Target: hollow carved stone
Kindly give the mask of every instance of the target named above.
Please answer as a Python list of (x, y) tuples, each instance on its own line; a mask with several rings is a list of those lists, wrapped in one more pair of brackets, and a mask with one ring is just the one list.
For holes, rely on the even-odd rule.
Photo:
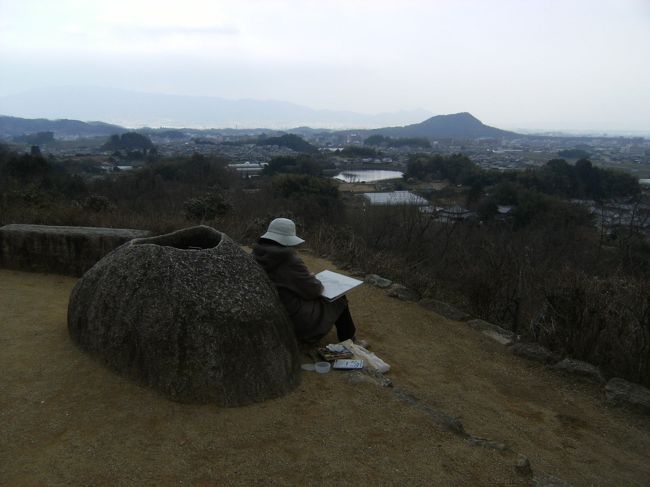
[(297, 347), (292, 326), (273, 286), (262, 269), (230, 238), (210, 227), (199, 226), (156, 237), (134, 239), (119, 247), (96, 264), (79, 280), (72, 293), (69, 304), (68, 325), (70, 336), (79, 347), (97, 357), (111, 369), (151, 387), (176, 400), (186, 402), (212, 402), (226, 406), (242, 405), (284, 395), (295, 387), (299, 380), (299, 363)]

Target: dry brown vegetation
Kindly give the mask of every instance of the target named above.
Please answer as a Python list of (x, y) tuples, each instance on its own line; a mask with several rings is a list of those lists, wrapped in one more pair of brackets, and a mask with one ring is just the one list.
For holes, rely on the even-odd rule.
[[(147, 229), (159, 234), (198, 223), (210, 224), (245, 245), (255, 240), (273, 217), (282, 216), (293, 218), (316, 251), (353, 267), (380, 274), (403, 283), (426, 296), (448, 301), (476, 316), (513, 330), (527, 340), (537, 340), (566, 356), (591, 361), (607, 373), (650, 386), (650, 246), (631, 227), (619, 229), (614, 239), (597, 231), (585, 210), (552, 197), (506, 185), (492, 191), (519, 198), (518, 212), (508, 219), (489, 218), (471, 222), (441, 222), (410, 207), (385, 208), (365, 207), (350, 193), (339, 194), (329, 181), (300, 174), (264, 177), (254, 181), (240, 180), (225, 167), (226, 160), (199, 156), (163, 161), (132, 172), (86, 182), (64, 176), (40, 159), (27, 157), (10, 159), (3, 169), (11, 175), (0, 187), (0, 223), (33, 223)], [(478, 174), (467, 158), (456, 156), (449, 161), (460, 161), (469, 176)], [(444, 199), (464, 197), (455, 186), (447, 188)], [(548, 175), (537, 182), (549, 185), (555, 180)], [(440, 193), (429, 190), (434, 206)], [(527, 172), (521, 178), (538, 181)], [(447, 164), (449, 172), (457, 165)]]
[[(1, 485), (323, 485), (530, 485), (530, 481), (514, 472), (516, 453), (528, 456), (536, 474), (549, 473), (575, 485), (646, 485), (650, 480), (650, 439), (648, 419), (606, 405), (597, 386), (564, 378), (540, 366), (509, 355), (503, 347), (461, 323), (447, 320), (416, 305), (388, 298), (381, 290), (363, 285), (350, 295), (352, 313), (376, 353), (392, 365), (393, 389), (353, 380), (349, 373), (303, 374), (301, 385), (286, 397), (246, 407), (225, 409), (209, 405), (186, 405), (173, 402), (113, 374), (76, 348), (66, 333), (66, 306), (74, 278), (0, 270), (0, 366), (4, 372), (0, 377), (0, 481)], [(459, 417), (469, 433), (507, 444), (510, 450), (502, 452), (475, 446), (435, 424), (428, 409)], [(336, 269), (328, 261), (304, 255), (311, 270)], [(401, 399), (395, 389), (420, 399), (417, 406)]]
[[(0, 407), (1, 415), (0, 476), (4, 485), (320, 485), (324, 483), (398, 485), (530, 485), (513, 467), (518, 453), (529, 457), (536, 475), (552, 474), (576, 485), (646, 485), (650, 479), (650, 424), (647, 419), (606, 405), (597, 386), (565, 378), (508, 354), (503, 347), (461, 323), (447, 320), (417, 305), (388, 298), (379, 290), (365, 285), (350, 294), (351, 308), (357, 322), (376, 353), (392, 365), (393, 388), (383, 388), (344, 372), (319, 375), (304, 372), (301, 385), (286, 397), (246, 407), (226, 409), (208, 405), (184, 405), (173, 402), (117, 376), (77, 349), (66, 334), (66, 305), (74, 278), (0, 270), (0, 340), (3, 344)], [(459, 417), (468, 433), (506, 444), (509, 449), (503, 452), (471, 446), (466, 440), (442, 429), (430, 416), (431, 410)], [(337, 269), (325, 260), (303, 255), (311, 270)], [(416, 405), (404, 400), (396, 391), (419, 398)]]
[(477, 316), (512, 330), (526, 340), (538, 341), (566, 356), (585, 360), (600, 366), (608, 377), (618, 376), (650, 386), (650, 286), (650, 246), (638, 239), (607, 240), (600, 237), (580, 212), (564, 206), (556, 206), (533, 223), (519, 228), (512, 221), (478, 222), (438, 222), (410, 207), (385, 208), (369, 207), (362, 212), (350, 212), (345, 226), (320, 225), (308, 234), (319, 253), (330, 256), (347, 266), (381, 274), (417, 290), (424, 296), (450, 302)]

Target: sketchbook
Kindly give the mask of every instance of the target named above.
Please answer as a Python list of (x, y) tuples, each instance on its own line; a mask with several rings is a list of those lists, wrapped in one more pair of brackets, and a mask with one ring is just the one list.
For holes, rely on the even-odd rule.
[(351, 359), (353, 356), (352, 352), (344, 346), (340, 345), (333, 345), (327, 345), (329, 346), (319, 348), (318, 351), (322, 358), (327, 361), (333, 361), (339, 359)]
[(319, 273), (315, 276), (322, 284), (324, 289), (321, 295), (327, 299), (327, 300), (332, 301), (345, 294), (363, 283), (363, 281), (331, 271), (326, 270)]

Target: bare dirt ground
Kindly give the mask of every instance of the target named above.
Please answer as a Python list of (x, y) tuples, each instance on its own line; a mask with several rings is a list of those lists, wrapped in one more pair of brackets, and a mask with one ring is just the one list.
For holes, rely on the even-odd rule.
[[(372, 350), (394, 367), (388, 375), (397, 388), (419, 398), (421, 408), (401, 399), (391, 388), (383, 388), (369, 382), (351, 382), (349, 372), (333, 372), (323, 375), (305, 371), (300, 387), (283, 398), (241, 408), (221, 408), (210, 405), (186, 405), (173, 402), (114, 374), (77, 349), (68, 338), (66, 324), (67, 303), (75, 278), (0, 270), (0, 486), (44, 485), (404, 485), (425, 486), (532, 485), (532, 481), (514, 471), (517, 453), (527, 455), (535, 472), (557, 476), (576, 486), (650, 485), (650, 421), (644, 417), (605, 405), (600, 387), (560, 376), (544, 367), (510, 355), (502, 346), (462, 324), (443, 318), (412, 303), (405, 303), (386, 297), (381, 290), (365, 285), (350, 293), (351, 309), (364, 338), (371, 342)], [(507, 444), (509, 451), (498, 451), (475, 446), (433, 422), (427, 408), (459, 417), (468, 433)], [(335, 267), (322, 259), (305, 257), (313, 272)]]

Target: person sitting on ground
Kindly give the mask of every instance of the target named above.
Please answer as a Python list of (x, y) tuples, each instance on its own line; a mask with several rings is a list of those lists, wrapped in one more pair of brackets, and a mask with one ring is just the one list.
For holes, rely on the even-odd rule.
[(308, 269), (293, 247), (305, 242), (297, 236), (294, 221), (284, 218), (277, 218), (270, 223), (267, 231), (253, 247), (253, 256), (265, 271), (277, 289), (281, 301), (287, 310), (294, 325), (295, 334), (299, 341), (310, 343), (316, 343), (327, 334), (335, 324), (339, 341), (352, 339), (356, 342), (356, 329), (349, 308), (347, 298), (343, 296), (333, 301), (329, 301), (322, 297), (323, 285)]

